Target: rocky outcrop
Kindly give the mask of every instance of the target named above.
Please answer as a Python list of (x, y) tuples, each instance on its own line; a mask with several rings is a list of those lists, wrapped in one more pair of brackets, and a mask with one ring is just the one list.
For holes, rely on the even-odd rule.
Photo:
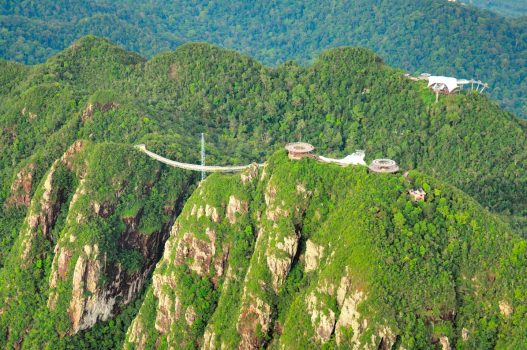
[[(51, 311), (64, 309), (61, 305), (67, 303), (68, 315), (72, 325), (69, 335), (91, 327), (97, 322), (114, 316), (127, 304), (133, 300), (143, 287), (146, 280), (161, 255), (162, 249), (173, 221), (168, 222), (159, 229), (148, 234), (139, 232), (145, 208), (141, 207), (133, 214), (118, 218), (122, 221), (122, 232), (118, 233), (113, 243), (115, 251), (110, 254), (101, 250), (97, 240), (101, 239), (97, 235), (91, 236), (83, 231), (83, 227), (111, 218), (116, 219), (117, 199), (121, 196), (128, 184), (127, 180), (113, 183), (111, 187), (115, 195), (99, 201), (93, 199), (93, 188), (88, 188), (86, 184), (93, 180), (85, 162), (79, 161), (74, 156), (84, 149), (84, 142), (76, 142), (61, 158), (60, 163), (70, 169), (74, 169), (79, 175), (80, 181), (70, 203), (68, 214), (61, 238), (57, 242), (49, 279), (50, 292), (47, 305)], [(164, 205), (163, 214), (173, 217), (178, 209), (178, 204)], [(145, 179), (145, 183), (137, 185), (134, 190), (148, 190), (154, 185), (150, 179)], [(126, 264), (126, 260), (121, 260), (120, 254), (134, 257), (134, 262)], [(64, 294), (64, 285), (71, 285), (71, 299)], [(78, 232), (83, 234), (82, 241), (91, 240), (91, 243), (79, 244)], [(43, 199), (48, 197), (44, 191)]]
[[(126, 228), (119, 238), (118, 246), (125, 251), (134, 250), (140, 252), (143, 258), (143, 263), (140, 271), (129, 271), (123, 268), (119, 262), (107, 260), (106, 255), (99, 254), (99, 249), (97, 245), (92, 246), (88, 245), (84, 246), (83, 251), (76, 261), (72, 277), (73, 290), (68, 312), (72, 325), (72, 334), (90, 327), (100, 320), (106, 320), (116, 314), (122, 306), (127, 304), (134, 299), (138, 292), (142, 289), (148, 275), (157, 261), (157, 255), (164, 240), (164, 235), (163, 231), (145, 235), (137, 231), (142, 211), (139, 211), (137, 215), (133, 217), (123, 218)], [(64, 279), (61, 275), (62, 271), (67, 270), (67, 266), (62, 266), (61, 261), (67, 263), (67, 259), (62, 259), (60, 253), (53, 270), (50, 281), (50, 287), (53, 287), (53, 279)], [(48, 302), (48, 307), (53, 307), (57, 296), (52, 293)], [(101, 280), (108, 280), (108, 283), (100, 283)]]
[(105, 257), (99, 257), (99, 249), (97, 245), (92, 246), (85, 245), (83, 254), (79, 256), (76, 262), (72, 278), (72, 295), (68, 312), (72, 325), (72, 333), (85, 329), (91, 326), (99, 319), (106, 320), (111, 314), (116, 299), (111, 297), (106, 293), (98, 288), (98, 283), (100, 279), (103, 265), (106, 261)]
[(187, 219), (191, 216), (196, 216), (197, 218), (198, 219), (204, 216), (211, 219), (214, 223), (219, 223), (221, 219), (218, 212), (218, 209), (208, 204), (204, 205), (206, 206), (196, 206), (195, 204), (189, 214), (187, 214)]
[(145, 350), (145, 346), (148, 338), (148, 334), (144, 328), (143, 324), (141, 319), (136, 318), (131, 324), (129, 329), (127, 335), (128, 342), (134, 344), (134, 350)]
[(26, 207), (30, 205), (31, 199), (31, 190), (33, 185), (33, 181), (35, 170), (35, 166), (32, 162), (18, 172), (14, 181), (11, 186), (10, 195), (7, 199), (5, 203), (5, 207), (13, 207), (11, 206), (20, 207)]
[(334, 311), (326, 306), (322, 303), (320, 303), (315, 294), (311, 293), (307, 299), (307, 305), (308, 313), (310, 314), (311, 322), (315, 331), (315, 335), (316, 341), (324, 343), (328, 341), (333, 333), (335, 325), (336, 319), (336, 315)]
[(268, 333), (271, 323), (271, 308), (269, 304), (257, 297), (247, 296), (243, 299), (250, 300), (247, 308), (243, 308), (237, 323), (237, 330), (241, 337), (241, 340), (238, 347), (241, 350), (260, 349), (264, 343), (262, 337), (262, 336)]
[(28, 120), (31, 122), (35, 120), (38, 116), (37, 113), (29, 111), (26, 106), (21, 110), (21, 114), (24, 116), (28, 115), (27, 116)]
[(81, 119), (83, 123), (92, 119), (96, 108), (102, 112), (106, 112), (113, 109), (116, 109), (120, 105), (116, 102), (111, 101), (109, 102), (103, 104), (101, 103), (94, 103), (96, 104), (90, 103), (88, 104), (82, 113), (81, 118)]
[(50, 274), (49, 285), (50, 289), (50, 293), (47, 304), (49, 309), (55, 309), (57, 301), (58, 295), (55, 289), (59, 278), (63, 280), (66, 279), (69, 266), (69, 262), (72, 255), (72, 251), (67, 248), (56, 245), (55, 248), (55, 253), (53, 263), (53, 269)]
[(52, 166), (44, 181), (41, 197), (35, 201), (32, 205), (27, 216), (25, 228), (22, 234), (23, 240), (23, 251), (21, 257), (22, 261), (27, 262), (30, 257), (30, 253), (36, 236), (39, 231), (49, 240), (51, 240), (51, 230), (54, 224), (63, 201), (63, 189), (53, 186), (55, 171), (59, 165), (57, 160)]
[[(213, 241), (209, 242), (197, 238), (191, 233), (186, 232), (179, 243), (176, 252), (176, 264), (181, 265), (188, 262), (189, 268), (201, 276), (203, 276), (209, 273), (212, 259), (215, 248)], [(208, 233), (213, 237), (215, 237), (215, 233), (208, 228)]]
[(358, 306), (365, 298), (364, 294), (360, 291), (355, 291), (348, 294), (344, 300), (339, 317), (336, 324), (335, 336), (337, 344), (342, 344), (343, 331), (348, 328), (352, 329), (353, 333), (351, 341), (355, 349), (359, 349), (359, 339), (368, 326), (367, 320), (361, 316), (358, 310)]
[(257, 179), (258, 171), (258, 165), (256, 164), (251, 164), (245, 171), (240, 174), (241, 182), (245, 185), (252, 183), (252, 182), (256, 177)]
[(448, 337), (444, 336), (441, 336), (439, 339), (440, 345), (441, 343), (442, 350), (451, 350), (450, 342), (449, 341)]
[(272, 275), (272, 286), (276, 292), (283, 283), (290, 269), (293, 257), (297, 254), (299, 237), (296, 235), (291, 235), (283, 238), (283, 241), (277, 243), (276, 246), (277, 252), (273, 250), (269, 250), (267, 254), (267, 265)]
[(501, 314), (506, 318), (507, 318), (512, 314), (513, 310), (512, 306), (506, 301), (505, 300), (501, 300), (500, 302), (499, 300), (499, 309)]
[(310, 272), (316, 270), (324, 252), (324, 247), (317, 245), (310, 240), (306, 241), (305, 264), (305, 271)]
[(231, 195), (229, 198), (229, 200), (226, 211), (226, 215), (228, 220), (231, 224), (235, 224), (236, 222), (236, 214), (238, 213), (243, 214), (247, 213), (248, 209), (248, 203), (244, 201), (238, 200), (235, 196)]

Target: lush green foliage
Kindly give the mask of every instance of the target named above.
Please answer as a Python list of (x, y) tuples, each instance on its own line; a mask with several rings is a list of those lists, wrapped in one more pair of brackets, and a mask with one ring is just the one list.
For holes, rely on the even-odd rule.
[[(293, 162), (287, 159), (285, 152), (279, 152), (271, 158), (252, 185), (242, 184), (239, 176), (211, 176), (188, 201), (167, 246), (173, 247), (154, 271), (159, 288), (176, 301), (182, 315), (187, 307), (193, 307), (200, 321), (190, 328), (181, 315), (164, 335), (154, 328), (155, 312), (171, 317), (164, 297), (162, 302), (150, 294), (149, 304), (144, 304), (135, 322), (141, 322), (142, 335), (149, 336), (149, 342), (177, 348), (199, 348), (203, 335), (202, 322), (206, 322), (216, 341), (227, 348), (237, 348), (240, 341), (240, 323), (245, 304), (257, 299), (271, 306), (271, 326), (268, 332), (261, 332), (259, 341), (272, 349), (317, 349), (322, 345), (313, 340), (316, 330), (309, 300), (316, 295), (320, 312), (340, 314), (342, 306), (334, 292), (345, 277), (351, 280), (351, 291), (361, 291), (365, 297), (359, 306), (360, 320), (367, 319), (367, 329), (358, 340), (365, 344), (383, 327), (389, 327), (397, 336), (396, 344), (408, 349), (434, 349), (439, 337), (447, 336), (451, 345), (461, 349), (522, 348), (526, 329), (526, 298), (527, 246), (525, 240), (459, 190), (414, 171), (407, 176), (369, 174), (364, 167), (341, 168), (307, 159)], [(199, 275), (187, 270), (189, 265), (203, 263), (180, 257), (176, 249), (188, 235), (209, 242), (205, 233), (206, 228), (216, 232), (212, 245), (236, 247), (237, 243), (232, 239), (239, 235), (245, 238), (244, 254), (228, 257), (229, 274), (215, 285), (213, 271)], [(276, 254), (287, 256), (278, 246), (291, 236), (299, 238), (299, 252), (292, 258), (292, 266), (284, 283), (274, 292), (268, 259)], [(224, 218), (223, 209), (231, 196), (250, 203), (248, 213), (237, 215), (236, 223), (230, 224), (226, 218), (217, 223), (194, 214), (196, 208), (208, 206), (219, 209), (219, 218)], [(308, 240), (324, 248), (318, 268), (313, 271), (305, 271), (305, 247)], [(339, 347), (334, 334), (324, 346), (329, 349), (353, 347), (352, 334), (345, 333)], [(406, 190), (420, 186), (428, 192), (425, 202), (412, 202)], [(508, 317), (500, 313), (499, 303), (513, 304), (514, 312)], [(209, 297), (206, 302), (195, 298), (202, 293)], [(470, 334), (466, 340), (462, 338), (463, 328)], [(251, 227), (258, 228), (257, 241), (255, 233), (251, 233)], [(127, 342), (126, 348), (133, 348), (133, 342)]]
[(275, 2), (269, 1), (254, 2), (245, 0), (200, 1), (95, 1), (21, 1), (9, 0), (1, 3), (0, 11), (0, 57), (31, 63), (42, 62), (53, 53), (61, 50), (83, 35), (92, 34), (108, 38), (144, 55), (151, 56), (190, 41), (205, 41), (244, 52), (268, 64), (276, 65), (290, 59), (306, 62), (315, 58), (321, 51), (331, 47), (346, 45), (367, 47), (374, 50), (391, 64), (413, 72), (426, 72), (481, 79), (491, 84), (490, 94), (515, 113), (526, 116), (527, 64), (527, 26), (524, 20), (511, 20), (486, 12), (444, 0), (405, 0), (305, 1), (291, 0)]
[[(483, 206), (500, 214), (520, 231), (524, 229), (527, 206), (527, 125), (480, 94), (470, 93), (441, 97), (437, 105), (434, 96), (422, 82), (412, 82), (402, 77), (402, 72), (385, 66), (379, 58), (367, 50), (344, 48), (328, 51), (308, 68), (289, 62), (276, 68), (268, 68), (247, 57), (206, 44), (187, 44), (147, 61), (102, 39), (87, 36), (41, 65), (30, 67), (8, 62), (0, 62), (0, 201), (0, 245), (0, 298), (10, 301), (0, 307), (0, 331), (10, 336), (0, 338), (0, 344), (10, 347), (26, 336), (25, 348), (57, 345), (70, 326), (67, 311), (71, 290), (71, 280), (60, 281), (54, 291), (63, 296), (55, 312), (48, 311), (49, 279), (57, 242), (75, 252), (68, 267), (69, 276), (84, 244), (97, 244), (109, 257), (108, 261), (125, 267), (128, 273), (135, 273), (144, 262), (135, 250), (118, 245), (119, 236), (126, 230), (125, 220), (140, 214), (138, 233), (147, 236), (164, 229), (175, 218), (166, 214), (165, 207), (178, 207), (189, 192), (197, 175), (163, 167), (132, 148), (131, 144), (144, 143), (151, 149), (170, 158), (195, 163), (199, 161), (199, 132), (207, 133), (207, 164), (243, 164), (254, 161), (261, 162), (286, 142), (302, 139), (313, 143), (322, 155), (340, 156), (365, 148), (368, 160), (385, 156), (393, 158), (405, 169), (416, 169), (457, 186), (476, 198)], [(24, 216), (39, 213), (45, 177), (53, 163), (78, 139), (88, 140), (86, 150), (73, 160), (75, 172), (61, 164), (56, 180), (59, 212), (48, 237), (37, 233), (28, 258), (21, 261), (28, 224)], [(211, 292), (212, 284), (192, 276), (184, 280), (189, 286), (186, 302), (203, 304), (201, 323), (187, 332), (190, 339), (203, 333), (204, 324), (212, 320), (227, 343), (232, 344), (239, 342), (227, 311), (218, 316), (212, 310), (236, 310), (241, 291), (240, 283), (224, 294), (232, 297), (225, 299)], [(236, 232), (223, 228), (242, 281), (250, 262), (256, 228), (249, 221), (241, 223)], [(280, 318), (286, 322), (287, 308), (295, 292), (306, 286), (302, 270), (294, 267), (286, 289), (272, 300)], [(20, 171), (33, 172), (29, 194), (33, 199), (31, 206), (9, 204), (13, 194), (11, 189)], [(214, 181), (222, 185), (207, 195), (219, 202), (228, 191), (241, 196), (237, 185), (217, 176)], [(417, 246), (407, 246), (411, 259), (428, 252), (430, 242), (424, 241)], [(81, 176), (87, 190), (70, 209), (69, 204), (74, 191), (79, 189)], [(113, 208), (107, 217), (94, 215), (92, 208), (95, 203)], [(79, 216), (88, 218), (84, 225), (66, 218)], [(251, 272), (267, 278), (264, 270), (255, 267)], [(146, 296), (145, 305), (155, 304), (150, 291)], [(401, 192), (380, 199), (396, 201)], [(152, 314), (144, 311), (145, 318), (153, 325)], [(418, 222), (398, 215), (400, 222)], [(262, 193), (248, 191), (245, 198)], [(489, 340), (496, 341), (496, 334), (489, 334)], [(523, 247), (517, 249), (520, 262)]]

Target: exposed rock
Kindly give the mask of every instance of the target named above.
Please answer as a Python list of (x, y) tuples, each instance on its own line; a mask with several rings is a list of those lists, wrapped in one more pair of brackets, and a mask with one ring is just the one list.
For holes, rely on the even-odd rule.
[(293, 257), (295, 256), (298, 248), (298, 236), (294, 235), (283, 238), (283, 242), (278, 242), (275, 247), (283, 252), (288, 256), (284, 257), (268, 251), (266, 259), (268, 267), (272, 275), (272, 282), (274, 290), (278, 291), (279, 288), (283, 283), (290, 269)]
[(203, 276), (209, 272), (213, 254), (215, 250), (214, 242), (208, 242), (198, 239), (192, 234), (187, 232), (179, 242), (176, 251), (176, 263), (179, 265), (186, 263), (187, 259), (189, 259), (189, 268), (197, 273), (198, 275)]
[(205, 215), (205, 216), (209, 218), (215, 223), (219, 223), (220, 221), (220, 217), (218, 213), (218, 209), (214, 207), (207, 204), (203, 207), (204, 206), (200, 206), (198, 207), (195, 203), (191, 209), (190, 216), (196, 216), (198, 219)]
[(187, 323), (187, 325), (191, 326), (194, 322), (197, 317), (197, 315), (192, 306), (189, 306), (186, 311), (185, 314), (185, 319)]
[(240, 314), (237, 325), (237, 330), (241, 337), (241, 340), (238, 347), (241, 350), (259, 349), (264, 345), (260, 335), (267, 334), (270, 328), (271, 314), (271, 307), (258, 297), (255, 297), (248, 307), (244, 308)]
[(58, 279), (65, 280), (67, 276), (68, 267), (69, 261), (73, 254), (68, 248), (61, 247), (57, 244), (55, 247), (55, 253), (52, 265), (52, 269), (50, 275), (49, 281), (50, 293), (48, 299), (47, 305), (49, 309), (55, 309), (58, 297), (58, 293), (54, 290), (57, 285)]
[(104, 104), (98, 103), (95, 104), (89, 103), (84, 110), (82, 114), (81, 119), (83, 123), (89, 120), (92, 120), (93, 115), (96, 107), (98, 109), (102, 112), (106, 112), (113, 109), (115, 109), (120, 105), (116, 102), (111, 101)]
[(345, 298), (347, 294), (351, 287), (351, 281), (349, 277), (347, 277), (348, 275), (348, 267), (346, 267), (346, 271), (344, 276), (342, 277), (338, 288), (336, 298), (337, 296), (337, 302), (340, 308), (342, 308)]
[(268, 220), (273, 221), (273, 222), (278, 220), (281, 217), (288, 217), (289, 215), (289, 211), (278, 206), (273, 209), (269, 208), (266, 211), (266, 216)]
[[(137, 294), (142, 288), (147, 277), (157, 261), (161, 246), (164, 242), (163, 231), (153, 233), (149, 235), (140, 234), (137, 230), (142, 212), (140, 209), (135, 216), (123, 218), (125, 225), (125, 230), (120, 236), (117, 244), (121, 250), (135, 250), (140, 252), (143, 257), (143, 265), (139, 271), (127, 271), (118, 262), (108, 261), (105, 254), (100, 254), (97, 244), (91, 245), (84, 245), (75, 266), (72, 283), (73, 287), (69, 310), (69, 315), (72, 322), (71, 334), (90, 327), (100, 320), (105, 320), (114, 315), (122, 306), (127, 304), (134, 299)], [(110, 283), (100, 284), (103, 276)], [(68, 236), (63, 238), (68, 241)]]
[[(378, 342), (376, 341), (373, 342), (373, 347), (374, 349), (383, 350), (391, 350), (393, 347), (397, 339), (397, 335), (388, 327), (387, 326), (383, 326), (378, 333), (378, 338), (380, 338), (380, 343), (376, 343)], [(373, 338), (377, 338), (374, 335)]]
[(468, 329), (464, 328), (462, 330), (462, 339), (463, 341), (467, 341), (469, 338), (469, 333)]
[[(64, 154), (61, 158), (61, 160), (70, 171), (77, 171), (76, 166), (75, 168), (74, 160), (75, 156), (85, 148), (85, 141), (81, 140), (78, 140), (72, 144)], [(81, 179), (84, 178), (85, 173), (85, 169), (84, 171), (78, 173), (78, 174)]]
[(81, 119), (83, 123), (89, 120), (91, 120), (94, 112), (94, 108), (93, 104), (89, 103), (86, 107), (82, 113)]
[(328, 341), (333, 333), (335, 325), (336, 317), (334, 311), (324, 305), (316, 298), (315, 294), (311, 293), (307, 299), (307, 308), (309, 313), (311, 317), (311, 322), (315, 331), (315, 337), (318, 342), (324, 343)]
[(219, 223), (220, 221), (220, 216), (219, 216), (217, 208), (213, 207), (208, 204), (206, 204), (205, 209), (205, 215), (211, 219), (214, 223)]
[(10, 197), (6, 200), (5, 205), (6, 207), (17, 206), (15, 207), (29, 206), (31, 199), (31, 190), (33, 183), (33, 178), (35, 170), (35, 166), (32, 162), (25, 167), (20, 170), (17, 174), (15, 179), (11, 187), (10, 193)]
[(316, 270), (318, 266), (319, 262), (323, 255), (324, 247), (317, 245), (310, 240), (307, 240), (306, 242), (305, 265), (305, 271), (308, 272)]
[(25, 236), (23, 244), (24, 244), (24, 249), (21, 257), (24, 262), (28, 259), (31, 248), (39, 227), (44, 235), (50, 240), (51, 229), (54, 224), (61, 206), (62, 197), (60, 189), (55, 189), (53, 185), (54, 176), (58, 162), (59, 161), (55, 161), (52, 166), (44, 182), (42, 197), (40, 201), (40, 210), (37, 212), (34, 207), (30, 209), (27, 220), (28, 226), (26, 232), (22, 233)]
[(506, 301), (505, 300), (502, 300), (499, 302), (499, 306), (500, 312), (503, 316), (507, 318), (512, 314), (513, 310), (512, 306)]
[(241, 173), (240, 177), (243, 184), (246, 185), (252, 182), (253, 179), (257, 177), (258, 173), (258, 165), (256, 164), (251, 164), (246, 170)]
[(242, 214), (244, 214), (248, 212), (248, 203), (245, 201), (241, 201), (232, 195), (229, 197), (229, 201), (226, 210), (226, 215), (228, 220), (231, 224), (235, 224), (236, 222), (236, 215), (237, 213)]
[(304, 184), (300, 183), (299, 182), (296, 186), (296, 190), (298, 194), (302, 194), (306, 193), (306, 189)]
[(205, 330), (203, 338), (203, 343), (201, 347), (201, 350), (212, 350), (216, 349), (215, 333), (211, 331), (210, 326), (208, 326)]
[(58, 256), (57, 269), (58, 277), (62, 279), (65, 279), (68, 268), (69, 259), (70, 259), (72, 255), (71, 251), (65, 248), (61, 248)]
[(227, 262), (228, 260), (230, 247), (228, 245), (224, 245), (222, 248), (222, 254), (216, 255), (214, 259), (214, 275), (212, 278), (212, 282), (215, 286), (216, 288), (218, 285), (218, 281), (224, 274), (225, 267), (227, 266)]
[(363, 292), (359, 291), (356, 291), (348, 294), (343, 303), (340, 315), (335, 328), (336, 341), (339, 346), (341, 344), (343, 335), (342, 328), (346, 328), (351, 327), (353, 332), (351, 343), (354, 344), (354, 349), (359, 349), (359, 339), (367, 327), (367, 322), (365, 319), (361, 321), (361, 316), (358, 310), (358, 306), (365, 298)]
[(105, 258), (99, 256), (99, 250), (97, 245), (91, 246), (88, 245), (84, 247), (85, 255), (81, 254), (76, 262), (72, 282), (72, 296), (68, 311), (72, 325), (72, 333), (74, 334), (79, 331), (91, 327), (99, 319), (104, 320), (108, 319), (112, 314), (113, 307), (116, 302), (116, 298), (110, 295), (108, 290), (98, 288), (98, 282), (102, 274), (102, 267), (106, 260)]
[(102, 204), (95, 201), (96, 202), (91, 203), (92, 208), (96, 215), (105, 218), (109, 217), (113, 212), (113, 206), (108, 202), (103, 202)]
[(275, 187), (270, 184), (267, 187), (265, 192), (264, 195), (265, 202), (268, 207), (273, 203), (275, 198), (276, 198), (277, 191)]
[[(170, 325), (174, 323), (181, 315), (182, 307), (179, 297), (174, 292), (170, 293), (169, 291), (174, 291), (175, 285), (174, 279), (170, 276), (154, 276), (153, 281), (153, 290), (154, 294), (158, 300), (158, 307), (156, 317), (155, 326), (156, 330), (163, 334), (167, 334), (170, 328)], [(163, 286), (167, 287), (173, 289), (164, 289)]]
[(130, 342), (135, 344), (135, 350), (145, 350), (145, 347), (148, 335), (146, 331), (144, 330), (143, 325), (141, 319), (136, 317), (133, 321), (128, 332), (127, 333), (127, 337)]
[(450, 342), (449, 341), (448, 337), (444, 336), (441, 336), (439, 339), (440, 343), (442, 347), (442, 350), (451, 350)]

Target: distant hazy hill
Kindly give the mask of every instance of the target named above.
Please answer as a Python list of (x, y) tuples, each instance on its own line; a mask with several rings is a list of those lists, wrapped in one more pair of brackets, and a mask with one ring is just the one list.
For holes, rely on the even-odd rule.
[(524, 21), (507, 19), (491, 13), (444, 0), (407, 0), (305, 1), (291, 0), (274, 2), (238, 0), (234, 1), (136, 1), (55, 1), (3, 1), (0, 8), (0, 57), (28, 63), (42, 62), (52, 54), (64, 48), (82, 35), (93, 34), (108, 38), (146, 56), (172, 49), (187, 41), (205, 41), (236, 49), (269, 64), (275, 65), (290, 59), (310, 61), (326, 48), (344, 45), (360, 46), (370, 48), (386, 59), (388, 63), (406, 70), (480, 79), (490, 83), (490, 94), (508, 108), (523, 116), (527, 117), (527, 26)]
[(524, 0), (463, 0), (463, 2), (477, 6), (483, 8), (497, 12), (507, 16), (516, 17), (527, 15), (527, 2)]
[[(238, 344), (313, 347), (322, 344), (400, 344), (419, 349), (438, 343), (498, 345), (521, 342), (525, 333), (526, 242), (521, 236), (527, 209), (527, 124), (482, 95), (469, 91), (436, 99), (425, 83), (408, 80), (367, 49), (347, 48), (330, 49), (305, 68), (290, 62), (271, 69), (246, 56), (207, 44), (186, 44), (148, 60), (101, 39), (89, 35), (39, 66), (0, 61), (0, 349), (118, 349), (126, 338), (128, 347), (153, 344), (198, 347), (207, 336), (209, 346)], [(308, 161), (291, 164), (281, 151), (285, 142), (300, 140), (312, 142), (319, 154), (339, 157), (364, 148), (367, 162), (380, 157), (394, 158), (411, 176), (374, 176), (362, 168), (342, 168)], [(169, 158), (199, 163), (199, 133), (206, 133), (208, 164), (244, 164), (269, 160), (268, 167), (254, 174), (210, 177), (197, 188), (198, 174), (170, 168), (152, 160), (131, 146), (140, 143)], [(428, 192), (427, 202), (413, 204), (406, 195), (407, 188), (422, 187)], [(354, 309), (366, 320), (357, 329)], [(495, 213), (515, 224), (510, 228)]]

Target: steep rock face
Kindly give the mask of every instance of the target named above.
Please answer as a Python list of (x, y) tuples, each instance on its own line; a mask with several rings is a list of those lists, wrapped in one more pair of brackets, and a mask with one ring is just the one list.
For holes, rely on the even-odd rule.
[[(24, 262), (32, 258), (30, 254), (37, 232), (41, 232), (52, 243), (54, 239), (51, 235), (51, 231), (54, 225), (60, 210), (66, 199), (67, 194), (63, 178), (67, 176), (74, 176), (78, 179), (82, 179), (84, 169), (80, 166), (75, 166), (72, 160), (80, 155), (84, 148), (84, 144), (81, 140), (73, 144), (64, 154), (61, 158), (55, 161), (44, 178), (42, 188), (35, 195), (33, 199), (34, 203), (30, 208), (27, 218), (27, 226), (24, 228), (22, 244), (24, 248), (21, 258)], [(64, 174), (70, 172), (72, 174)]]
[(25, 167), (20, 170), (16, 175), (16, 177), (11, 187), (11, 193), (10, 197), (6, 200), (5, 204), (7, 207), (14, 206), (18, 207), (25, 206), (29, 206), (31, 199), (31, 191), (33, 184), (33, 179), (35, 168), (35, 166), (32, 162)]
[[(20, 346), (24, 340), (19, 332), (21, 327), (27, 332), (32, 326), (25, 321), (16, 323), (11, 320), (16, 318), (17, 308), (20, 302), (37, 308), (35, 294), (46, 293), (39, 289), (39, 274), (35, 272), (35, 265), (42, 266), (44, 259), (53, 252), (49, 248), (54, 245), (58, 237), (58, 233), (62, 224), (61, 214), (67, 207), (67, 203), (74, 189), (75, 184), (82, 174), (79, 168), (69, 163), (73, 158), (82, 157), (83, 148), (74, 145), (60, 158), (54, 162), (35, 191), (27, 215), (14, 245), (9, 254), (8, 263), (4, 269), (0, 271), (2, 280), (12, 282), (3, 284), (0, 290), (0, 298), (3, 298), (4, 302), (0, 316), (0, 328), (6, 332), (6, 347), (15, 346)], [(66, 250), (61, 251), (56, 249), (63, 267), (71, 256), (71, 252)], [(60, 271), (61, 276), (65, 274), (64, 267)]]
[[(71, 283), (71, 298), (67, 307), (67, 313), (71, 322), (70, 334), (89, 328), (100, 320), (106, 320), (116, 314), (125, 305), (132, 301), (142, 288), (147, 278), (159, 258), (175, 213), (179, 211), (179, 201), (170, 205), (165, 204), (162, 208), (163, 214), (169, 219), (151, 232), (142, 233), (142, 224), (150, 209), (143, 206), (136, 207), (131, 214), (119, 214), (121, 199), (128, 191), (128, 196), (147, 196), (158, 180), (158, 170), (153, 172), (151, 176), (137, 179), (133, 188), (129, 189), (130, 178), (117, 182), (115, 177), (109, 179), (113, 194), (100, 200), (94, 199), (93, 188), (88, 187), (93, 178), (94, 169), (89, 168), (86, 174), (86, 181), (81, 183), (75, 194), (71, 204), (64, 231), (55, 248), (55, 255), (49, 280), (50, 292), (47, 304), (51, 311), (62, 312), (56, 300), (61, 300), (60, 284)], [(102, 221), (119, 220), (122, 224), (123, 230), (115, 233), (115, 241), (104, 243), (113, 245), (119, 254), (107, 249), (103, 251), (98, 245), (104, 242), (94, 241), (92, 237), (78, 237), (79, 227)], [(88, 238), (94, 243), (80, 244)], [(86, 203), (89, 203), (87, 211)]]
[[(127, 333), (124, 349), (146, 349), (163, 346), (169, 349), (189, 348), (212, 349), (251, 349), (268, 348), (287, 349), (331, 347), (351, 349), (383, 349), (436, 346), (446, 349), (453, 347), (452, 338), (471, 346), (476, 329), (455, 305), (456, 295), (445, 269), (438, 275), (429, 270), (429, 259), (422, 259), (425, 250), (399, 252), (402, 265), (395, 265), (396, 256), (390, 255), (395, 246), (394, 237), (413, 245), (416, 238), (408, 233), (418, 225), (438, 224), (442, 233), (451, 232), (456, 239), (462, 236), (469, 241), (480, 224), (479, 207), (463, 207), (474, 222), (469, 226), (464, 224), (468, 216), (458, 217), (459, 223), (444, 222), (445, 204), (454, 196), (452, 203), (460, 203), (465, 200), (439, 182), (427, 200), (435, 207), (423, 215), (422, 203), (414, 203), (407, 195), (407, 187), (413, 186), (414, 174), (405, 178), (396, 175), (378, 176), (369, 174), (361, 167), (342, 168), (319, 164), (312, 160), (290, 161), (280, 152), (260, 169), (249, 169), (240, 175), (208, 177), (193, 194), (173, 226), (162, 258), (154, 272), (152, 285), (138, 314)], [(485, 317), (514, 317), (515, 309), (498, 300), (511, 300), (504, 297), (494, 301), (498, 307), (489, 310), (484, 306), (474, 306)], [(469, 304), (482, 295), (483, 283), (479, 276), (459, 281), (475, 295), (458, 301)], [(493, 219), (485, 225), (496, 225), (497, 230), (485, 233), (491, 242), (499, 235), (507, 235), (507, 228)], [(465, 274), (478, 269), (478, 265), (457, 260)], [(458, 316), (465, 328), (453, 328), (454, 315)], [(406, 216), (397, 215), (400, 208), (405, 208)], [(405, 265), (408, 260), (417, 266), (410, 269)], [(425, 286), (436, 289), (431, 295)], [(409, 270), (427, 273), (413, 275)], [(422, 293), (407, 293), (421, 289)], [(436, 307), (431, 310), (431, 299)], [(473, 256), (474, 261), (483, 258)]]
[[(177, 214), (181, 209), (191, 177), (177, 171), (164, 174), (159, 164), (150, 160), (130, 146), (111, 144), (94, 145), (88, 142), (80, 141), (74, 143), (60, 159), (56, 160), (36, 191), (24, 225), (10, 257), (10, 263), (22, 265), (22, 269), (11, 268), (0, 271), (5, 279), (14, 281), (13, 285), (2, 285), (0, 296), (7, 300), (5, 314), (0, 315), (0, 325), (5, 325), (7, 344), (26, 344), (30, 348), (41, 344), (39, 338), (49, 320), (60, 325), (48, 340), (52, 345), (61, 337), (70, 336), (91, 327), (97, 322), (115, 316), (139, 294), (162, 253), (162, 249)], [(29, 303), (41, 316), (26, 323), (15, 323), (12, 330), (7, 322), (16, 308), (10, 309), (11, 303)], [(49, 262), (49, 280), (33, 273), (36, 264), (40, 266)], [(45, 301), (32, 297), (36, 293), (43, 296)]]

